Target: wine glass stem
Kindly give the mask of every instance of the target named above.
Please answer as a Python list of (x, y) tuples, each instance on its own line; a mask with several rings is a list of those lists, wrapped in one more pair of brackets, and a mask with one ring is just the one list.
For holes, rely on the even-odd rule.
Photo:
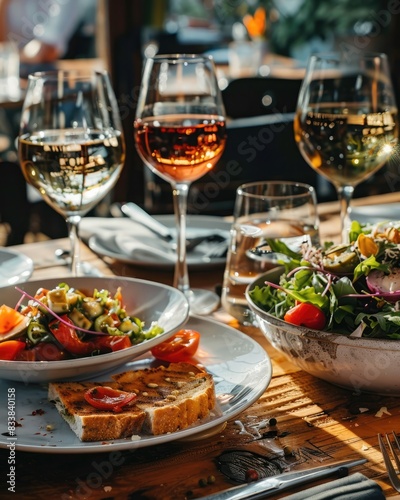
[(340, 205), (341, 234), (341, 243), (349, 243), (349, 231), (351, 223), (350, 215), (351, 211), (350, 203), (353, 195), (354, 190), (354, 186), (339, 186), (337, 189), (338, 193), (338, 197)]
[(173, 187), (173, 200), (177, 234), (177, 260), (175, 268), (174, 279), (173, 285), (184, 293), (189, 299), (190, 291), (189, 278), (186, 257), (186, 225), (187, 203), (189, 187), (189, 184), (185, 183), (176, 183)]
[(71, 251), (71, 256), (70, 269), (73, 276), (80, 276), (80, 251), (79, 228), (79, 224), (81, 220), (81, 216), (75, 215), (67, 218), (68, 229)]

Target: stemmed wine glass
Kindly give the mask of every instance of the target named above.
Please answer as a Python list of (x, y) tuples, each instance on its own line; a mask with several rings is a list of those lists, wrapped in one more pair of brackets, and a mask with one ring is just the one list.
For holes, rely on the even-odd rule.
[(91, 210), (113, 188), (119, 177), (125, 158), (125, 145), (120, 117), (116, 99), (107, 72), (99, 71), (86, 73), (71, 71), (52, 71), (32, 74), (28, 76), (28, 86), (22, 110), (19, 140), (19, 156), (21, 167), (27, 182), (37, 189), (45, 201), (54, 209), (66, 218), (71, 246), (71, 271), (74, 276), (82, 275), (79, 251), (79, 225), (81, 218)]
[(219, 297), (211, 291), (190, 289), (186, 257), (186, 220), (188, 191), (192, 182), (202, 177), (213, 168), (221, 156), (225, 146), (225, 118), (221, 94), (218, 87), (213, 60), (205, 55), (160, 55), (147, 59), (144, 70), (134, 126), (136, 147), (145, 164), (156, 174), (171, 184), (173, 192), (173, 199), (177, 233), (177, 259), (173, 284), (185, 294), (190, 304), (191, 313), (207, 314), (219, 305)]
[(386, 163), (394, 154), (398, 140), (397, 109), (386, 55), (381, 53), (335, 53), (333, 54), (315, 54), (310, 57), (304, 79), (300, 90), (294, 126), (295, 138), (302, 155), (311, 167), (335, 185), (340, 203), (341, 231), (342, 242), (347, 243), (350, 223), (350, 204), (355, 186), (372, 175)]

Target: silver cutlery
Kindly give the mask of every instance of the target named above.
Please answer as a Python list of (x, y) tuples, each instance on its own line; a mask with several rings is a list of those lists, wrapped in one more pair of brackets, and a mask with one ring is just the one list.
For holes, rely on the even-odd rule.
[(173, 241), (174, 238), (169, 227), (166, 226), (160, 222), (136, 204), (131, 202), (120, 205), (121, 212), (136, 222), (146, 227), (159, 237), (169, 242)]
[(347, 476), (350, 468), (367, 463), (366, 459), (353, 460), (338, 462), (334, 464), (300, 471), (289, 472), (270, 477), (251, 483), (230, 488), (221, 492), (203, 497), (198, 500), (233, 500), (256, 499), (266, 498), (271, 495), (274, 495), (288, 489), (321, 479), (333, 476), (342, 477)]
[[(114, 203), (114, 213), (116, 213), (116, 209), (119, 208), (121, 212), (136, 222), (146, 227), (156, 235), (166, 241), (174, 245), (175, 236), (169, 227), (166, 226), (148, 213), (139, 206), (133, 202), (129, 202), (116, 207)], [(217, 232), (210, 233), (188, 238), (186, 238), (186, 251), (192, 251), (199, 245), (204, 242), (217, 243), (222, 243), (226, 242), (226, 238)]]
[(400, 479), (398, 474), (396, 470), (400, 472), (400, 445), (399, 438), (393, 430), (392, 434), (394, 442), (391, 441), (389, 434), (385, 434), (386, 441), (396, 466), (396, 469), (393, 467), (391, 459), (389, 454), (387, 450), (381, 434), (378, 434), (378, 440), (381, 452), (385, 463), (386, 469), (388, 473), (389, 479), (393, 487), (396, 491), (400, 492)]
[[(41, 261), (34, 264), (34, 269), (37, 270), (45, 269), (60, 266), (68, 266), (70, 263), (70, 251), (62, 248), (57, 248), (54, 253), (54, 259), (50, 260)], [(95, 276), (102, 277), (103, 275), (98, 269), (93, 266), (88, 262), (82, 261), (80, 264), (81, 273), (85, 276)]]

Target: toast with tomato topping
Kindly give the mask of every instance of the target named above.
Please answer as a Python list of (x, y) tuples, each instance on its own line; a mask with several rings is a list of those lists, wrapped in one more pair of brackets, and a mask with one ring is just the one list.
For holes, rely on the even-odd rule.
[(120, 390), (137, 393), (137, 398), (135, 403), (138, 408), (145, 412), (146, 416), (143, 427), (144, 432), (157, 435), (173, 432), (186, 428), (200, 419), (207, 417), (215, 406), (216, 401), (213, 377), (207, 372), (189, 363), (172, 363), (167, 367), (161, 366), (156, 368), (134, 371), (129, 371), (112, 376)]
[[(160, 435), (183, 429), (208, 416), (216, 404), (214, 381), (209, 373), (189, 363), (172, 363), (167, 367), (162, 366), (140, 370), (124, 372), (113, 376), (113, 382), (57, 382), (49, 384), (48, 395), (49, 400), (54, 401), (60, 415), (64, 418), (81, 441), (97, 441), (118, 439), (140, 434)], [(105, 387), (136, 394), (136, 398), (117, 411), (100, 409), (93, 406), (85, 399), (85, 393), (94, 387)]]
[(62, 382), (58, 383), (49, 383), (48, 396), (49, 400), (54, 402), (56, 407), (60, 414), (69, 425), (81, 441), (97, 441), (118, 439), (134, 435), (141, 432), (146, 415), (144, 411), (135, 406), (134, 402), (124, 407), (122, 411), (115, 413), (111, 408), (108, 410), (101, 410), (94, 407), (85, 400), (84, 394), (89, 390), (100, 385), (106, 386), (117, 389), (117, 384), (112, 382), (103, 383), (91, 382)]

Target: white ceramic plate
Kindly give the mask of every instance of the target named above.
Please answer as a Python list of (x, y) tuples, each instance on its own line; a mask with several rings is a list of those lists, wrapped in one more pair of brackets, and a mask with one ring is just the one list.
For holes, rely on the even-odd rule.
[(352, 206), (351, 217), (352, 220), (356, 220), (362, 223), (371, 223), (371, 224), (382, 221), (388, 220), (392, 221), (396, 220), (396, 221), (400, 220), (400, 203), (390, 203), (388, 204), (376, 205), (353, 207)]
[[(110, 257), (123, 262), (155, 268), (170, 268), (174, 266), (176, 256), (171, 251), (171, 256), (167, 256), (167, 244), (160, 239), (145, 227), (127, 218), (84, 218), (81, 223), (80, 232), (83, 239), (87, 241), (90, 248), (99, 255)], [(205, 216), (189, 215), (187, 219), (187, 238), (216, 232), (229, 239), (231, 223), (218, 216)], [(188, 265), (193, 268), (220, 265), (225, 264), (226, 256), (210, 257), (206, 255), (210, 248), (210, 244), (204, 242), (193, 251), (187, 254)], [(129, 254), (123, 251), (123, 245), (131, 235), (138, 241), (153, 248), (164, 250), (164, 255), (155, 255), (145, 250)], [(162, 222), (168, 227), (173, 229), (175, 225), (174, 215), (157, 215), (155, 218)]]
[[(58, 413), (53, 404), (47, 400), (47, 387), (39, 385), (26, 386), (22, 383), (12, 383), (0, 380), (0, 393), (2, 401), (6, 401), (7, 395), (10, 388), (14, 391), (16, 404), (15, 409), (17, 420), (21, 425), (16, 427), (16, 450), (45, 453), (89, 453), (133, 449), (160, 444), (188, 437), (215, 427), (232, 418), (248, 407), (260, 397), (269, 385), (272, 375), (272, 369), (270, 359), (264, 349), (252, 339), (237, 330), (212, 320), (196, 317), (190, 317), (187, 326), (201, 332), (201, 342), (196, 357), (214, 377), (219, 408), (208, 419), (181, 431), (159, 436), (144, 436), (138, 441), (126, 439), (104, 442), (82, 443), (75, 435), (68, 425)], [(150, 366), (154, 358), (144, 357), (128, 364), (112, 373), (124, 371), (128, 369), (142, 369)], [(0, 423), (0, 447), (6, 448), (10, 441), (7, 437), (7, 422), (4, 418)], [(110, 375), (102, 377), (94, 380), (110, 380)], [(224, 395), (233, 396), (229, 401)], [(49, 425), (53, 426), (53, 430), (47, 430)]]
[(1, 249), (0, 252), (0, 287), (11, 285), (24, 282), (28, 280), (32, 274), (34, 266), (33, 265), (33, 261), (28, 257), (23, 254), (11, 250)]
[[(72, 379), (76, 378), (83, 379), (125, 364), (168, 338), (175, 332), (184, 325), (188, 318), (189, 312), (188, 303), (182, 292), (173, 287), (149, 281), (131, 278), (113, 277), (83, 277), (75, 278), (62, 278), (31, 281), (18, 287), (33, 296), (39, 287), (51, 289), (62, 282), (88, 293), (92, 292), (94, 288), (108, 290), (114, 294), (120, 286), (127, 312), (140, 318), (148, 328), (153, 321), (157, 321), (164, 329), (164, 333), (134, 346), (110, 353), (76, 359), (56, 361), (10, 361), (0, 360), (0, 378), (32, 384), (53, 380)], [(14, 286), (0, 288), (0, 303), (15, 307), (22, 294), (16, 290)]]

